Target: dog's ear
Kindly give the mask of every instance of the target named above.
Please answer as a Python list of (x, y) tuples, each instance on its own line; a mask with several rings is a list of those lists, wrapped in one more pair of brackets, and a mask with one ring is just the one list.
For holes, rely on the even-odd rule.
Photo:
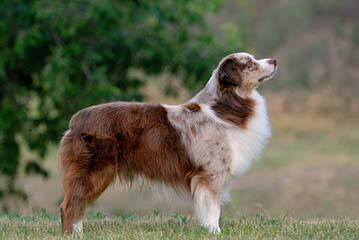
[(237, 59), (233, 58), (230, 58), (226, 60), (219, 66), (218, 75), (218, 81), (219, 85), (222, 89), (225, 88), (237, 86), (241, 86), (242, 80), (241, 72), (245, 67), (246, 66), (240, 63), (239, 63)]

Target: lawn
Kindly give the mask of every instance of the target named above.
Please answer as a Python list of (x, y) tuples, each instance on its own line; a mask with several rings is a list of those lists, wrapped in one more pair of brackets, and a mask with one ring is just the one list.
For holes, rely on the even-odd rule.
[[(261, 160), (255, 163), (252, 169), (239, 179), (233, 190), (232, 201), (223, 208), (223, 217), (221, 221), (222, 234), (218, 236), (209, 234), (190, 217), (191, 205), (178, 199), (166, 200), (157, 192), (145, 187), (140, 191), (135, 189), (127, 194), (127, 190), (116, 184), (108, 189), (93, 206), (89, 207), (89, 212), (100, 212), (108, 214), (92, 213), (88, 214), (84, 224), (84, 239), (291, 239), (359, 239), (359, 194), (358, 190), (359, 174), (359, 127), (357, 122), (345, 122), (339, 129), (337, 122), (324, 118), (318, 118), (314, 121), (300, 117), (284, 115), (278, 115), (273, 120), (273, 136)], [(63, 197), (56, 160), (57, 148), (53, 147), (45, 164), (52, 174), (50, 180), (43, 180), (37, 177), (22, 177), (19, 182), (29, 194), (29, 203), (21, 208), (24, 204), (16, 204), (10, 209), (17, 209), (21, 214), (0, 214), (0, 239), (68, 239), (61, 233), (59, 217), (56, 213)]]
[[(343, 219), (315, 219), (305, 220), (289, 218), (274, 218), (257, 215), (258, 216), (244, 216), (234, 219), (225, 218), (221, 219), (222, 235), (217, 235), (209, 234), (191, 218), (176, 214), (172, 215), (152, 214), (142, 217), (134, 215), (128, 215), (108, 216), (98, 213), (89, 213), (86, 218), (84, 228), (84, 239), (359, 239), (359, 220)], [(59, 217), (43, 211), (31, 216), (22, 216), (18, 214), (0, 215), (0, 239), (47, 239), (51, 238), (62, 239), (67, 239), (67, 236), (61, 233)]]

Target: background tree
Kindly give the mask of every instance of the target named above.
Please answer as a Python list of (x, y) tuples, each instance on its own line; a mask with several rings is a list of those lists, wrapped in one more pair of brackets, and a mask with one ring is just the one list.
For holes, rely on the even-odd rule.
[[(109, 101), (122, 100), (127, 101), (144, 99), (139, 88), (146, 82), (145, 78), (134, 77), (131, 71), (142, 71), (144, 76), (159, 74), (164, 71), (181, 76), (182, 81), (189, 89), (193, 89), (206, 80), (223, 52), (223, 45), (219, 45), (203, 21), (206, 12), (220, 8), (221, 1), (145, 1), (87, 0), (65, 1), (56, 0), (46, 1), (5, 0), (0, 3), (0, 154), (0, 173), (6, 181), (0, 190), (0, 197), (6, 195), (15, 195), (26, 199), (26, 194), (15, 187), (15, 180), (20, 168), (20, 141), (22, 141), (42, 159), (45, 155), (50, 142), (58, 143), (67, 126), (70, 116), (80, 109), (91, 105)], [(25, 169), (27, 173), (37, 173), (47, 177), (47, 172), (39, 166), (39, 161), (27, 162)]]

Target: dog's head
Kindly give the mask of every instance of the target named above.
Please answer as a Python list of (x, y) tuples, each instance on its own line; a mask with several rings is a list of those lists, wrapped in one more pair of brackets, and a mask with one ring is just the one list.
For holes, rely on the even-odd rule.
[(217, 74), (217, 83), (220, 90), (230, 89), (234, 89), (239, 91), (245, 94), (249, 93), (255, 89), (260, 85), (272, 77), (276, 73), (277, 67), (277, 63), (276, 59), (272, 58), (264, 59), (257, 60), (251, 55), (247, 53), (236, 53), (226, 56), (220, 63), (216, 70)]

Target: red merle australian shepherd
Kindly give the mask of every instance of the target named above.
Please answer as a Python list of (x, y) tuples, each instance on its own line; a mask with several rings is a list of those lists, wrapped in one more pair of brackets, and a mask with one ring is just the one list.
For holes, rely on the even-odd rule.
[(187, 103), (180, 105), (168, 105), (130, 102), (116, 102), (98, 105), (81, 110), (72, 117), (68, 130), (63, 137), (59, 156), (60, 166), (63, 172), (63, 186), (65, 197), (60, 209), (63, 229), (69, 233), (82, 233), (82, 221), (86, 206), (95, 200), (118, 176), (121, 181), (132, 181), (141, 176), (152, 183), (160, 183), (170, 186), (177, 192), (185, 192), (193, 199), (194, 211), (200, 223), (212, 232), (220, 232), (219, 221), (222, 203), (229, 200), (229, 187), (234, 180), (249, 168), (252, 162), (259, 157), (271, 134), (267, 113), (265, 100), (257, 91), (257, 87), (273, 76), (277, 69), (276, 59), (255, 59), (252, 55), (245, 53), (234, 53), (222, 59), (203, 90)]

